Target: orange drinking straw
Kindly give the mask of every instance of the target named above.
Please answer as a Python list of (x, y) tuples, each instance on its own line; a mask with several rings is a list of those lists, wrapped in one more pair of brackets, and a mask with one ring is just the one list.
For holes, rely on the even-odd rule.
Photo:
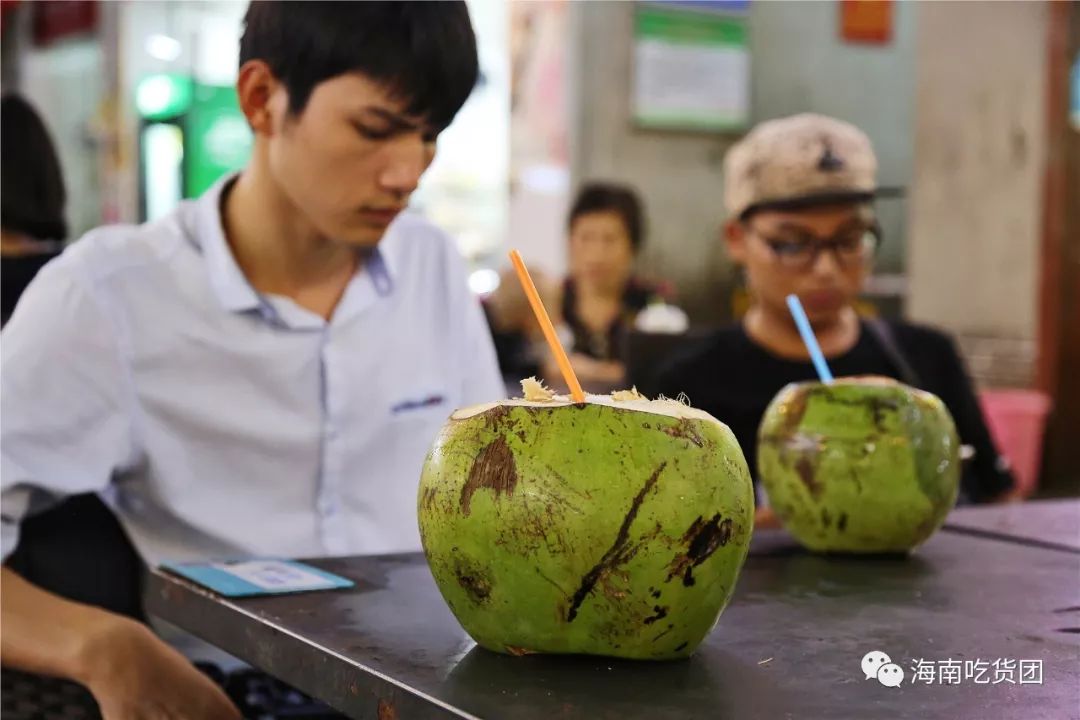
[(570, 390), (572, 399), (576, 403), (583, 403), (587, 400), (580, 384), (565, 352), (559, 340), (549, 316), (540, 298), (533, 281), (518, 251), (511, 250), (510, 257), (518, 276), (519, 280), (551, 350), (555, 357), (565, 381)]

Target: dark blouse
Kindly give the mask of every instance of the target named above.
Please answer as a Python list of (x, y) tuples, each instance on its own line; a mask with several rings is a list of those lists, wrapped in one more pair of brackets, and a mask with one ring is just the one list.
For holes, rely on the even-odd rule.
[(578, 297), (573, 280), (568, 278), (564, 283), (563, 300), (563, 315), (564, 321), (573, 334), (573, 352), (578, 352), (599, 360), (612, 360), (620, 358), (625, 335), (632, 326), (638, 313), (655, 302), (670, 302), (668, 289), (661, 285), (651, 284), (636, 278), (631, 279), (623, 294), (621, 312), (605, 331), (594, 332), (584, 324), (578, 314)]

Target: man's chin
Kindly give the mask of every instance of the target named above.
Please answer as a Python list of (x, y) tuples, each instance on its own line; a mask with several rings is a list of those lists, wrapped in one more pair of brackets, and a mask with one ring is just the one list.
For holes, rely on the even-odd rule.
[(386, 234), (386, 229), (382, 228), (377, 230), (371, 229), (354, 230), (336, 236), (336, 241), (342, 244), (358, 249), (370, 249), (377, 246)]

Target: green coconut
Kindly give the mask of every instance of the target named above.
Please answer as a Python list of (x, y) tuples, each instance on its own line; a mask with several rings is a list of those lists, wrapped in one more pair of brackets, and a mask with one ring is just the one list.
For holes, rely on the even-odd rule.
[(952, 417), (939, 397), (882, 377), (841, 378), (830, 384), (811, 382), (787, 385), (771, 402), (759, 427), (758, 472), (772, 506), (786, 529), (805, 546), (816, 551), (866, 553), (903, 553), (925, 541), (942, 523), (957, 498), (960, 474), (959, 443)]
[(454, 615), (478, 644), (496, 652), (590, 654), (639, 659), (672, 659), (690, 656), (713, 627), (730, 598), (747, 552), (753, 525), (753, 489), (743, 453), (729, 428), (704, 412), (670, 400), (649, 401), (632, 391), (607, 397), (589, 395), (584, 405), (545, 393), (533, 400), (512, 400), (457, 410), (438, 435), (424, 465), (419, 494), (419, 524), (424, 550), (437, 585)]

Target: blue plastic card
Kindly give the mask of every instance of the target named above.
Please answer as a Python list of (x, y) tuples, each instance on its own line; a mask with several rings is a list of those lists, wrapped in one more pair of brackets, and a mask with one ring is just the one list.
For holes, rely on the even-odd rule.
[(354, 586), (352, 581), (300, 562), (275, 559), (260, 559), (229, 562), (191, 563), (166, 563), (161, 566), (164, 570), (181, 576), (225, 597), (247, 597), (346, 588)]

